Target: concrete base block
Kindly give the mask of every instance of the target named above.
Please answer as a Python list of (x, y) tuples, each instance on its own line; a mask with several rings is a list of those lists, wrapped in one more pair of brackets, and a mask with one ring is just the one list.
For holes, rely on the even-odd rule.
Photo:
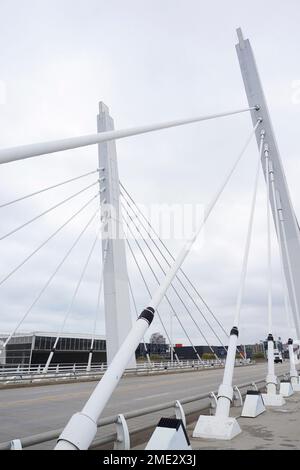
[(182, 420), (178, 419), (166, 418), (161, 418), (146, 447), (146, 450), (192, 450), (185, 428), (183, 424)]
[(284, 397), (288, 397), (293, 395), (293, 389), (291, 384), (288, 380), (288, 382), (282, 381), (280, 384), (280, 391), (279, 393)]
[(212, 416), (201, 415), (199, 418), (193, 433), (193, 437), (197, 438), (227, 440), (231, 440), (236, 436), (241, 433), (240, 426), (235, 418), (231, 418)]
[(265, 406), (268, 407), (279, 407), (285, 405), (286, 402), (285, 401), (283, 396), (279, 394), (262, 394), (262, 398)]
[(244, 417), (249, 417), (254, 418), (266, 411), (266, 409), (260, 392), (256, 391), (249, 390), (247, 393), (244, 404), (241, 416)]

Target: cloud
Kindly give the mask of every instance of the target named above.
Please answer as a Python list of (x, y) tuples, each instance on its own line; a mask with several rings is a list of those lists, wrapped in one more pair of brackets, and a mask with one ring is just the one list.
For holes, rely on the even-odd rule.
[[(300, 105), (293, 101), (293, 81), (300, 79), (299, 67), (295, 58), (299, 51), (298, 2), (290, 1), (288, 13), (282, 2), (268, 0), (262, 3), (256, 0), (248, 4), (229, 0), (223, 3), (214, 0), (205, 5), (195, 0), (137, 1), (105, 0), (52, 0), (19, 2), (14, 0), (1, 2), (0, 13), (4, 20), (0, 35), (4, 46), (0, 59), (2, 74), (0, 80), (7, 98), (0, 103), (1, 147), (91, 133), (96, 130), (97, 103), (103, 99), (109, 106), (118, 128), (243, 107), (246, 100), (234, 47), (236, 27), (240, 25), (252, 40), (270, 108), (296, 213), (300, 213), (298, 181), (298, 124)], [(207, 205), (242, 147), (251, 127), (249, 115), (242, 115), (128, 139), (117, 143), (120, 178), (139, 204), (184, 203)], [(253, 143), (205, 227), (203, 249), (191, 253), (183, 266), (228, 332), (232, 327), (253, 186), (257, 147)], [(96, 207), (94, 203), (85, 213), (78, 217), (12, 278), (0, 287), (1, 331), (10, 331), (53, 271)], [(6, 201), (96, 168), (98, 163), (96, 146), (0, 166), (0, 201)], [(267, 336), (265, 188), (261, 179), (242, 317), (241, 342), (254, 342)], [(95, 226), (91, 226), (50, 287), (22, 326), (22, 330), (58, 330), (95, 234)], [(87, 200), (91, 191), (2, 242), (0, 246), (1, 276), (12, 269)], [(68, 331), (92, 331), (101, 259), (96, 249), (67, 326)], [(65, 187), (1, 211), (1, 235), (9, 231), (81, 187), (78, 181), (69, 188)], [(284, 312), (278, 248), (273, 234), (273, 265), (274, 321), (276, 332), (285, 338), (290, 334)], [(139, 311), (147, 304), (148, 296), (130, 254), (127, 253), (129, 270)], [(194, 343), (203, 343), (203, 339), (174, 296), (169, 293)], [(206, 337), (214, 344), (217, 340), (193, 306), (193, 314)], [(153, 292), (157, 283), (140, 255), (138, 256)], [(180, 327), (174, 322), (174, 341), (189, 344)], [(169, 332), (170, 328), (169, 307), (164, 301), (160, 310)], [(177, 254), (183, 241), (169, 240), (168, 246)], [(97, 332), (104, 333), (103, 303)], [(155, 330), (162, 331), (162, 327), (156, 319), (147, 337)], [(206, 319), (214, 320), (201, 304)], [(193, 304), (185, 297), (191, 309)]]

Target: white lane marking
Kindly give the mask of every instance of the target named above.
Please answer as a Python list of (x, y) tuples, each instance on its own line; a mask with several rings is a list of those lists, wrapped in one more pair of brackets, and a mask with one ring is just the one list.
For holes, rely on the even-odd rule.
[(142, 400), (150, 399), (166, 395), (169, 395), (170, 393), (171, 392), (166, 392), (164, 393), (156, 394), (142, 397), (134, 399), (137, 400), (135, 401)]

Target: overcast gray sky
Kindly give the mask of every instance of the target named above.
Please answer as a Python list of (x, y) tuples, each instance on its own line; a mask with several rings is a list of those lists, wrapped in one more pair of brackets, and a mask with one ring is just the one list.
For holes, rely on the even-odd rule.
[[(236, 36), (235, 30), (239, 25), (252, 42), (272, 117), (296, 213), (300, 215), (299, 170), (300, 69), (299, 59), (300, 35), (300, 6), (297, 0), (234, 1), (170, 0), (1, 0), (0, 109), (1, 147), (95, 132), (98, 101), (103, 101), (109, 106), (117, 128), (121, 128), (243, 107), (247, 104), (235, 50)], [(243, 115), (132, 138), (117, 143), (120, 178), (139, 204), (178, 203), (207, 204), (243, 145), (251, 129), (250, 116)], [(186, 270), (226, 329), (231, 329), (245, 241), (257, 151), (253, 142), (207, 225), (201, 252), (193, 252), (184, 264)], [(1, 331), (10, 331), (26, 310), (96, 207), (95, 203), (59, 235), (14, 276), (0, 287)], [(3, 203), (18, 196), (97, 168), (97, 147), (83, 149), (0, 166), (0, 196)], [(267, 335), (265, 187), (261, 178), (245, 298), (242, 314), (241, 342), (259, 341)], [(20, 330), (58, 330), (95, 233), (93, 225), (30, 315)], [(96, 192), (95, 187), (68, 204), (0, 243), (1, 278)], [(101, 262), (98, 245), (66, 328), (70, 332), (91, 332), (97, 297), (97, 284)], [(1, 235), (96, 179), (93, 175), (85, 180), (6, 209), (1, 209)], [(273, 236), (274, 308), (274, 333), (287, 338), (290, 333), (285, 317), (277, 247)], [(132, 260), (128, 254), (128, 264), (139, 308), (144, 308), (148, 298), (142, 287)], [(197, 331), (182, 311), (182, 318), (194, 342), (202, 343)], [(174, 340), (188, 344), (182, 332), (174, 323)], [(161, 310), (165, 320), (169, 323), (169, 309), (164, 303)], [(104, 333), (103, 308), (97, 332)], [(182, 241), (169, 243), (176, 254)], [(163, 330), (156, 321), (149, 332)], [(211, 342), (216, 342), (199, 319)]]

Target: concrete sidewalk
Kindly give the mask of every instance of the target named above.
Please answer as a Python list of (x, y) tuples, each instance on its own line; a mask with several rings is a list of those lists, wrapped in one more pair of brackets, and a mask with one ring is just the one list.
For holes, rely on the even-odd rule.
[(197, 450), (271, 450), (279, 449), (282, 450), (295, 450), (300, 449), (300, 394), (299, 392), (286, 399), (286, 405), (280, 408), (268, 408), (266, 412), (256, 418), (240, 418), (241, 408), (231, 409), (231, 416), (236, 417), (243, 432), (231, 441), (214, 441), (202, 439), (193, 439), (191, 436), (196, 423), (188, 425), (188, 433), (190, 437), (192, 449)]

